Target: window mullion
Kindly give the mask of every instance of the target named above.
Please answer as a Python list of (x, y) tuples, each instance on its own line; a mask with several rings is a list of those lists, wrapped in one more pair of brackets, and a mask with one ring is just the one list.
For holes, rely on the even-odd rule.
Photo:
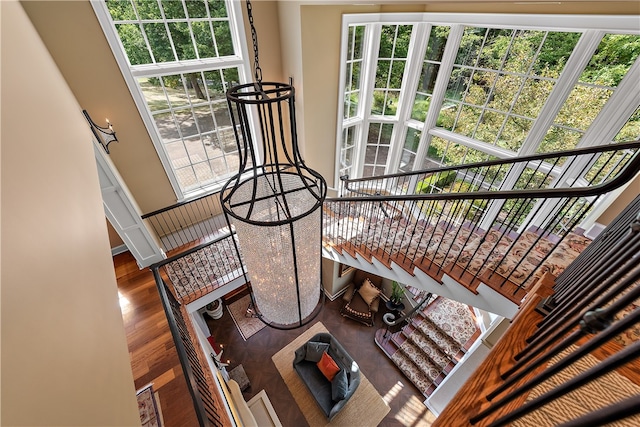
[(458, 50), (464, 31), (464, 25), (456, 25), (451, 27), (443, 55), (439, 71), (437, 76), (432, 95), (429, 108), (425, 120), (424, 128), (416, 155), (416, 161), (414, 165), (414, 170), (420, 170), (422, 165), (422, 160), (426, 157), (431, 137), (429, 130), (435, 128), (440, 111), (440, 107), (444, 99), (449, 80)]
[(604, 31), (594, 30), (587, 30), (582, 36), (576, 45), (539, 115), (517, 154), (521, 156), (535, 153), (539, 146), (579, 79), (583, 71), (588, 64), (599, 45), (601, 40), (604, 35)]
[(404, 147), (404, 142), (407, 132), (407, 124), (411, 115), (413, 98), (411, 94), (415, 94), (422, 66), (422, 61), (426, 47), (429, 32), (431, 27), (425, 23), (419, 23), (414, 25), (408, 51), (402, 85), (399, 96), (400, 102), (396, 113), (398, 121), (395, 127), (390, 146), (389, 162), (387, 168), (388, 173), (393, 173), (397, 172), (399, 163)]
[(360, 99), (361, 99), (359, 115), (363, 118), (361, 126), (357, 135), (357, 144), (358, 148), (354, 168), (356, 172), (356, 176), (362, 176), (367, 145), (367, 140), (369, 129), (369, 125), (371, 118), (371, 109), (373, 101), (373, 92), (375, 85), (375, 78), (376, 66), (378, 58), (379, 44), (381, 29), (381, 24), (366, 25), (363, 58), (361, 69), (365, 71), (362, 79)]
[(580, 141), (577, 147), (589, 147), (599, 145), (603, 143), (608, 143), (613, 140), (619, 131), (625, 124), (630, 116), (634, 113), (640, 103), (640, 95), (638, 91), (638, 82), (640, 82), (640, 57), (638, 57), (618, 86), (603, 108), (586, 131)]

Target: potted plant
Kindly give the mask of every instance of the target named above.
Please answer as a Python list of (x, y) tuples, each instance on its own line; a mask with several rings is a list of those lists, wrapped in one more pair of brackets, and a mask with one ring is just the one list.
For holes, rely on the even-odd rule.
[(400, 306), (405, 293), (405, 288), (395, 281), (393, 281), (392, 284), (392, 292), (390, 297), (390, 301), (396, 306)]
[(217, 299), (210, 303), (205, 306), (205, 309), (208, 315), (213, 319), (220, 319), (223, 315), (223, 307), (221, 299)]

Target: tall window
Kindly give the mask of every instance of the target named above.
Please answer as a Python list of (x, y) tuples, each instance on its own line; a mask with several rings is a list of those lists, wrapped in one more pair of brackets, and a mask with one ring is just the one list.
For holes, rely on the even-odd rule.
[(247, 72), (239, 30), (242, 20), (236, 4), (219, 0), (110, 0), (105, 2), (94, 3), (94, 8), (136, 101), (178, 198), (183, 199), (201, 191), (221, 184), (237, 171), (239, 158), (226, 100), (225, 93), (229, 86), (245, 81)]
[[(352, 148), (349, 171), (352, 177), (371, 176), (538, 153), (637, 139), (640, 135), (640, 118), (638, 114), (640, 69), (640, 34), (635, 17), (615, 17), (535, 15), (510, 15), (508, 19), (497, 15), (427, 14), (383, 14), (368, 22), (369, 15), (345, 15), (343, 22), (343, 100), (339, 113), (339, 145)], [(363, 54), (357, 59), (359, 79), (353, 78), (354, 51)]]

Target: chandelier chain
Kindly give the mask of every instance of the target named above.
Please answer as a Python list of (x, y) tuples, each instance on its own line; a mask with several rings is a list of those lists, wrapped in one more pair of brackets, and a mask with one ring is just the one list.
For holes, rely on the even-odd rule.
[(258, 47), (257, 33), (254, 24), (252, 9), (252, 5), (250, 0), (246, 0), (247, 7), (248, 19), (250, 24), (252, 40), (253, 44), (254, 56), (254, 76), (257, 81), (260, 82), (262, 81), (262, 72), (261, 68), (259, 64)]

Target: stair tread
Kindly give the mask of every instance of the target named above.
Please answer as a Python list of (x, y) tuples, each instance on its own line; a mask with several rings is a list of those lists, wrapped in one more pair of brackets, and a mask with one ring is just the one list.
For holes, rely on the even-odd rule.
[(397, 352), (392, 359), (392, 360), (403, 373), (425, 396), (433, 383), (433, 380), (431, 379), (423, 372), (409, 359), (401, 352)]
[(422, 333), (436, 343), (451, 359), (455, 360), (460, 350), (460, 346), (454, 340), (441, 330), (429, 319), (425, 318), (415, 322), (416, 328)]

